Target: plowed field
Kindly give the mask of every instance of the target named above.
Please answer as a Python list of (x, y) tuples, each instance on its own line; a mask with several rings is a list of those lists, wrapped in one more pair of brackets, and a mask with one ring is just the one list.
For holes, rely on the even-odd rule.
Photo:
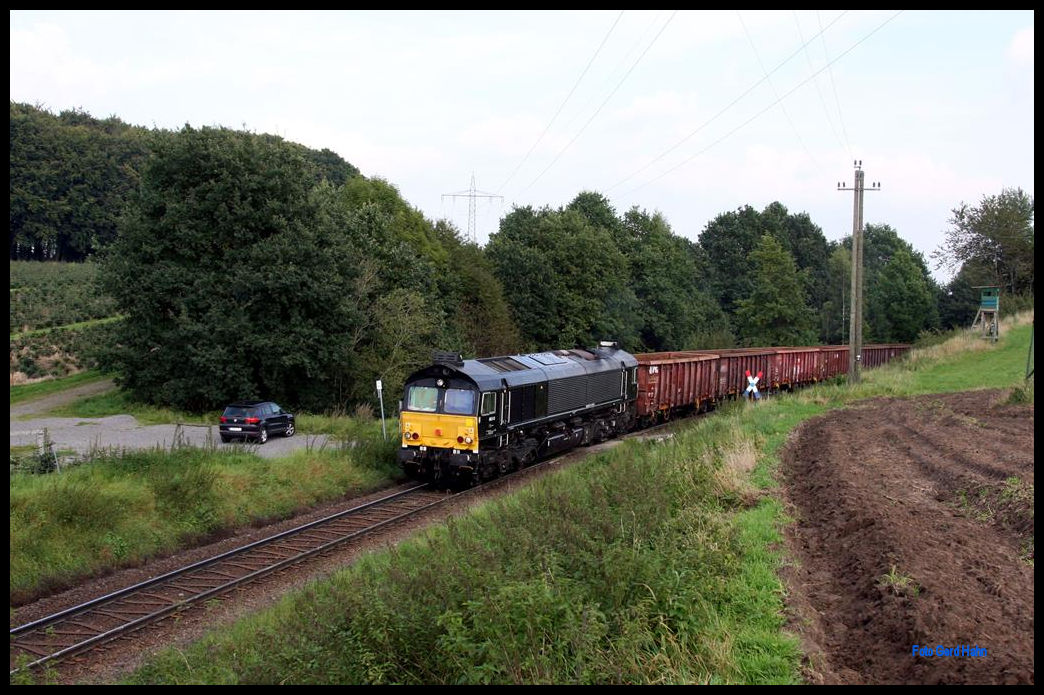
[(801, 636), (809, 659), (805, 669), (810, 682), (832, 684), (1034, 683), (1033, 448), (1033, 405), (1006, 405), (1007, 391), (976, 391), (905, 399), (876, 399), (811, 420), (796, 431), (782, 453), (783, 488), (795, 522), (788, 530), (789, 549), (796, 562), (787, 571), (791, 629)]

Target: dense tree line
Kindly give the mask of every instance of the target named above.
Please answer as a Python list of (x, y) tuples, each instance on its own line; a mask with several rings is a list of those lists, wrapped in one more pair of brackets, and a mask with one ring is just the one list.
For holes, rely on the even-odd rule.
[(709, 346), (732, 340), (725, 316), (706, 289), (706, 258), (697, 244), (673, 234), (664, 217), (634, 208), (619, 217), (602, 195), (585, 191), (560, 210), (516, 208), (503, 219), (499, 231), (492, 235), (486, 251), (503, 286), (510, 289), (507, 298), (527, 346), (537, 350), (558, 347), (589, 346), (611, 338), (630, 351), (656, 351)]
[(139, 128), (133, 128), (115, 118), (97, 120), (78, 110), (63, 111), (57, 116), (40, 109), (12, 102), (10, 117), (10, 259), (81, 261), (115, 238), (117, 221), (128, 194), (134, 188), (137, 171), (148, 154), (150, 134)]
[(141, 173), (141, 184), (129, 199), (118, 236), (102, 255), (102, 284), (125, 316), (102, 362), (136, 398), (200, 411), (239, 398), (263, 397), (318, 411), (371, 399), (375, 377), (384, 379), (394, 394), (408, 371), (429, 357), (432, 345), (454, 346), (469, 354), (481, 350), (510, 351), (518, 347), (501, 290), (477, 248), (466, 245), (453, 230), (429, 223), (385, 181), (352, 177), (339, 186), (317, 175), (317, 163), (298, 146), (276, 138), (228, 130), (186, 127), (173, 136), (158, 140)]
[[(11, 103), (11, 259), (101, 259), (102, 286), (125, 319), (112, 327), (118, 338), (103, 351), (102, 361), (138, 399), (198, 410), (247, 396), (273, 398), (297, 407), (323, 410), (373, 400), (376, 377), (394, 394), (408, 372), (428, 360), (433, 347), (479, 356), (593, 344), (611, 338), (633, 352), (846, 341), (851, 300), (850, 238), (830, 243), (806, 213), (792, 213), (778, 201), (759, 211), (749, 206), (717, 215), (694, 240), (675, 234), (662, 214), (634, 207), (620, 215), (600, 193), (585, 190), (561, 208), (527, 206), (510, 211), (484, 249), (466, 242), (451, 224), (428, 220), (384, 180), (367, 178), (333, 151), (310, 149), (274, 136), (216, 128), (151, 131), (72, 110), (59, 114)], [(1032, 197), (1008, 190), (975, 206), (955, 208), (945, 247), (937, 255), (961, 270), (945, 288), (936, 285), (921, 254), (887, 224), (865, 226), (864, 339), (870, 342), (909, 342), (925, 331), (970, 324), (978, 299), (974, 284), (1002, 283), (1009, 292), (1033, 292)]]
[[(116, 239), (118, 220), (131, 192), (138, 186), (141, 170), (156, 143), (173, 136), (170, 131), (144, 128), (127, 124), (114, 116), (100, 120), (79, 109), (65, 110), (56, 115), (43, 108), (11, 101), (10, 106), (10, 156), (9, 259), (17, 260), (82, 261)], [(317, 151), (294, 144), (303, 156), (314, 164), (313, 176), (340, 185), (359, 173), (356, 168), (328, 149)]]

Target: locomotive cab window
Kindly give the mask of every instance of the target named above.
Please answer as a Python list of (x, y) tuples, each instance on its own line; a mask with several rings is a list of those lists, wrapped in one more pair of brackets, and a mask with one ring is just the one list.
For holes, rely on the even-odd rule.
[(456, 414), (465, 415), (474, 414), (475, 410), (475, 391), (460, 389), (447, 389), (445, 393), (444, 411), (449, 414)]
[(412, 386), (409, 390), (407, 405), (408, 410), (427, 412), (435, 412), (437, 408), (438, 396), (438, 389), (431, 387)]
[(496, 411), (496, 394), (493, 392), (482, 393), (481, 410), (480, 415), (484, 416), (494, 414)]

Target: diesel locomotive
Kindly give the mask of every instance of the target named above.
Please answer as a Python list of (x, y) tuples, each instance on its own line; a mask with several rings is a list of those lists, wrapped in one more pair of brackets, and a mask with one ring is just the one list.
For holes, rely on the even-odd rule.
[(414, 478), (471, 485), (521, 467), (533, 461), (558, 452), (608, 439), (631, 430), (636, 421), (637, 359), (613, 343), (605, 342), (590, 350), (575, 349), (481, 359), (463, 360), (459, 354), (436, 351), (432, 364), (408, 376), (400, 412), (400, 446), (398, 460), (405, 472)]
[[(757, 373), (764, 393), (788, 391), (847, 374), (850, 351), (847, 346), (772, 347), (631, 354), (606, 341), (593, 349), (557, 350), (532, 354), (464, 360), (456, 353), (435, 352), (432, 365), (411, 374), (405, 382), (405, 396), (400, 406), (400, 465), (408, 475), (418, 479), (468, 485), (486, 480), (559, 452), (601, 441), (638, 428), (710, 409), (723, 401), (742, 398), (748, 385), (747, 375)], [(879, 366), (906, 354), (910, 345), (864, 345), (861, 358), (866, 367)]]

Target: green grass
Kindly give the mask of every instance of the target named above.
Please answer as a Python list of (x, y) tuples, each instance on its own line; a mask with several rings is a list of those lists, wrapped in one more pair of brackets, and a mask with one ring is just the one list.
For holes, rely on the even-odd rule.
[(12, 342), (20, 339), (38, 335), (42, 335), (53, 331), (74, 330), (80, 330), (91, 326), (102, 325), (115, 322), (124, 319), (121, 314), (112, 316), (81, 321), (70, 324), (34, 329), (17, 333), (10, 333), (10, 339)]
[(213, 638), (178, 655), (172, 652), (132, 677), (138, 683), (535, 683), (797, 683), (797, 641), (782, 634), (774, 571), (780, 552), (765, 549), (781, 537), (768, 521), (777, 512), (771, 507), (747, 509), (747, 502), (716, 469), (742, 432), (709, 419), (703, 427), (660, 446), (631, 442), (538, 482), (501, 501), (491, 503), (387, 551), (366, 556), (358, 564)]
[(10, 404), (12, 405), (66, 390), (73, 387), (95, 382), (106, 378), (105, 375), (95, 370), (89, 370), (61, 378), (51, 379), (28, 384), (10, 386)]
[(898, 570), (896, 565), (893, 564), (889, 572), (878, 578), (878, 585), (898, 596), (902, 596), (915, 598), (919, 595), (920, 588), (914, 579)]
[(380, 552), (373, 553), (331, 578), (284, 598), (275, 608), (260, 612), (189, 647), (165, 652), (128, 677), (132, 683), (449, 683), (800, 683), (800, 654), (796, 639), (784, 631), (783, 587), (776, 573), (783, 559), (780, 531), (788, 521), (776, 496), (778, 453), (790, 432), (805, 419), (870, 396), (899, 396), (976, 388), (1006, 388), (1022, 382), (1030, 326), (1007, 326), (999, 345), (959, 342), (933, 347), (901, 364), (867, 372), (859, 387), (826, 385), (755, 405), (737, 404), (695, 421), (666, 442), (630, 442), (535, 482), (521, 491)]
[(177, 448), (116, 452), (98, 452), (86, 463), (64, 468), (61, 473), (44, 475), (12, 474), (10, 480), (10, 599), (19, 604), (107, 570), (139, 564), (148, 558), (175, 551), (213, 534), (263, 520), (276, 519), (347, 494), (361, 494), (387, 485), (399, 474), (394, 461), (394, 444), (384, 443), (371, 425), (356, 432), (361, 445), (350, 447), (339, 444), (301, 449), (281, 459), (263, 459), (245, 447)]
[(198, 414), (179, 411), (173, 409), (145, 404), (134, 401), (127, 393), (118, 389), (114, 389), (101, 393), (84, 397), (51, 409), (45, 412), (23, 416), (19, 419), (28, 419), (44, 417), (98, 418), (121, 414), (128, 414), (133, 416), (142, 424), (148, 425), (186, 423), (191, 424), (214, 424), (218, 422), (219, 412)]

